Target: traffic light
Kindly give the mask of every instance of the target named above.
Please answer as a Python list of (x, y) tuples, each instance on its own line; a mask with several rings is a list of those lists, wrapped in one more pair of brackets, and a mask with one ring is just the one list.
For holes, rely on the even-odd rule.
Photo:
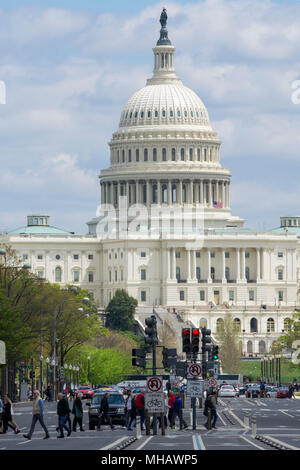
[(140, 348), (142, 349), (132, 349), (132, 366), (141, 367), (145, 368), (146, 366), (146, 356), (147, 352), (146, 349)]
[(203, 327), (201, 331), (202, 335), (202, 353), (206, 353), (205, 352), (210, 350), (211, 348), (209, 344), (210, 342), (211, 344), (212, 340), (210, 336), (211, 334), (211, 330), (204, 328)]
[(145, 343), (149, 344), (153, 346), (157, 345), (158, 344), (157, 327), (157, 321), (155, 315), (151, 315), (153, 316), (146, 318), (145, 323), (147, 327), (145, 329), (146, 338), (145, 339)]
[(197, 354), (199, 351), (200, 332), (200, 330), (198, 329), (192, 329), (192, 352), (193, 354)]
[(163, 361), (162, 361), (164, 369), (168, 370), (176, 366), (177, 360), (176, 355), (177, 357), (177, 350), (174, 348), (169, 349), (164, 347), (163, 348), (163, 353), (162, 351), (163, 357)]
[(182, 330), (182, 346), (183, 352), (188, 353), (188, 355), (191, 351), (191, 332), (190, 328), (185, 328), (183, 329)]
[(218, 345), (214, 345), (213, 347), (212, 354), (212, 359), (213, 361), (217, 361), (219, 356), (219, 347)]

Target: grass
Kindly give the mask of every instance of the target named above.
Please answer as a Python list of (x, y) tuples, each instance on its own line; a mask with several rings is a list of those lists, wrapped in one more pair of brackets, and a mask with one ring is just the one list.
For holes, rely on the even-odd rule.
[[(255, 381), (260, 378), (261, 374), (261, 361), (240, 361), (240, 364), (238, 373), (242, 374), (244, 378), (247, 377), (249, 378), (249, 381)], [(300, 368), (290, 362), (285, 360), (281, 360), (281, 383), (292, 383), (296, 377), (297, 382), (300, 382)]]

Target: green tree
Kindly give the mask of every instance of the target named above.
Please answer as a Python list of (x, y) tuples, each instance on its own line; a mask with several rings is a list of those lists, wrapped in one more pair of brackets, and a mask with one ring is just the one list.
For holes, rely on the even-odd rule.
[(239, 342), (238, 343), (239, 338), (238, 331), (232, 317), (231, 313), (227, 312), (223, 321), (220, 325), (218, 331), (216, 335), (217, 342), (219, 346), (219, 356), (223, 371), (226, 373), (234, 373), (238, 372), (240, 359)]
[(123, 289), (118, 289), (106, 308), (106, 312), (108, 313), (106, 320), (106, 327), (114, 330), (125, 331), (133, 331), (135, 323), (134, 314), (138, 303), (136, 299), (128, 295), (127, 291)]

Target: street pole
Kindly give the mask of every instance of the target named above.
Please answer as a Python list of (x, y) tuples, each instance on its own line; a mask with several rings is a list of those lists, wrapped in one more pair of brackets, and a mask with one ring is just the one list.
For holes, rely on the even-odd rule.
[[(152, 359), (153, 363), (152, 366), (153, 372), (153, 376), (156, 376), (156, 346), (154, 343), (152, 346)], [(153, 435), (157, 435), (157, 416), (155, 412), (153, 415)]]
[(32, 374), (31, 387), (32, 394), (31, 395), (32, 401), (33, 399), (34, 383), (34, 371), (33, 366), (34, 368), (33, 360), (33, 356), (31, 359), (31, 370)]

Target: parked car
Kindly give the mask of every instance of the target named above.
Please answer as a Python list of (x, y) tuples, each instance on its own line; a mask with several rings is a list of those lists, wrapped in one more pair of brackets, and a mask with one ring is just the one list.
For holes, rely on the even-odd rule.
[(218, 395), (220, 397), (236, 397), (237, 395), (237, 393), (235, 389), (232, 385), (222, 385), (219, 390)]
[(282, 386), (278, 388), (277, 394), (277, 398), (286, 398), (288, 397), (289, 389), (289, 388), (285, 386)]
[(272, 386), (267, 386), (265, 389), (265, 393), (267, 398), (277, 398), (278, 387)]
[[(109, 404), (109, 415), (111, 419), (113, 424), (117, 423), (124, 426), (126, 421), (125, 405), (125, 401), (123, 396), (120, 392), (112, 390), (108, 392), (110, 395), (108, 400)], [(89, 406), (88, 414), (89, 422), (89, 429), (94, 430), (98, 423), (99, 410), (101, 403), (101, 401), (107, 391), (103, 391), (99, 392), (95, 392), (91, 403), (86, 403), (87, 406)]]
[(245, 394), (246, 390), (246, 386), (244, 385), (240, 385), (242, 384), (238, 385), (239, 393), (241, 395)]
[(93, 398), (94, 391), (90, 385), (82, 385), (81, 387), (80, 385), (76, 391), (76, 398), (80, 392), (84, 396), (81, 398)]

